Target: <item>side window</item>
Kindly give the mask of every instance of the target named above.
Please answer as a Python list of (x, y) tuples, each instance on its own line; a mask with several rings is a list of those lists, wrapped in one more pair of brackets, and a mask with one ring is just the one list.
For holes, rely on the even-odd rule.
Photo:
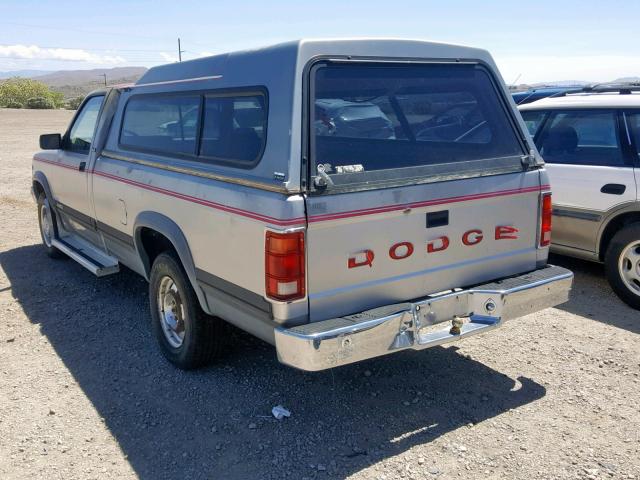
[(538, 111), (530, 110), (521, 111), (522, 116), (528, 130), (531, 136), (534, 137), (538, 131), (548, 112), (540, 110)]
[(146, 95), (134, 96), (128, 101), (124, 114), (120, 136), (120, 144), (127, 147), (158, 152), (170, 153), (195, 154), (200, 104), (200, 95)]
[(248, 96), (205, 96), (203, 125), (199, 156), (250, 164), (256, 161), (263, 149), (266, 139), (266, 128), (267, 116), (264, 95), (252, 95)]
[(629, 135), (635, 145), (635, 147), (639, 160), (640, 158), (640, 112), (626, 112), (625, 115)]
[(547, 163), (552, 163), (600, 166), (624, 166), (625, 162), (618, 135), (616, 112), (607, 110), (575, 110), (552, 112), (550, 120), (546, 123), (545, 130), (539, 138), (537, 147)]
[(94, 96), (85, 103), (75, 120), (70, 130), (68, 138), (67, 150), (88, 155), (93, 138), (97, 119), (104, 96)]

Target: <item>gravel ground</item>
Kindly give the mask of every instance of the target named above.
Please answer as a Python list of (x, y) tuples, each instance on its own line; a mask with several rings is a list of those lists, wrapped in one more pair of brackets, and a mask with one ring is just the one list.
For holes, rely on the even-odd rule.
[[(146, 282), (129, 271), (98, 280), (70, 260), (50, 260), (39, 245), (35, 205), (29, 196), (30, 156), (37, 148), (37, 134), (64, 130), (71, 112), (0, 110), (0, 289), (0, 479), (101, 479), (105, 478), (182, 479), (288, 478), (419, 479), (482, 478), (527, 479), (640, 479), (640, 314), (619, 302), (606, 283), (601, 266), (559, 258), (552, 260), (576, 271), (575, 288), (567, 304), (513, 321), (497, 331), (445, 348), (403, 353), (319, 373), (303, 373), (278, 364), (273, 347), (236, 330), (230, 331), (227, 352), (219, 364), (194, 372), (180, 372), (163, 360), (150, 335)], [(292, 411), (292, 417), (277, 422), (269, 412), (280, 403)]]

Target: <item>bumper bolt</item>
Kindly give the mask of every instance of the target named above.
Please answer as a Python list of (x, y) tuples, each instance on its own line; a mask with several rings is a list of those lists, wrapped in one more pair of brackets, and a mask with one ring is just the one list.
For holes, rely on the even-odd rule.
[(489, 299), (485, 304), (485, 311), (490, 314), (494, 312), (495, 311), (497, 307), (495, 302), (491, 299)]

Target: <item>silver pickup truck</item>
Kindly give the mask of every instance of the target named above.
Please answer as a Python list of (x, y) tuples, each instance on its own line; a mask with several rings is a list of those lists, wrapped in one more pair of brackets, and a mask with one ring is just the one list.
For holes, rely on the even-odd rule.
[(148, 279), (153, 330), (165, 356), (180, 368), (200, 367), (217, 355), (225, 338), (225, 320), (274, 345), (280, 362), (305, 370), (321, 370), (406, 349), (424, 349), (493, 329), (507, 320), (567, 301), (573, 273), (547, 264), (551, 230), (551, 193), (544, 166), (488, 52), (478, 49), (420, 41), (372, 40), (300, 41), (151, 68), (137, 83), (94, 92), (84, 100), (66, 133), (43, 135), (33, 162), (33, 194), (37, 200), (42, 241), (50, 257), (69, 256), (98, 276), (114, 274), (122, 264)]

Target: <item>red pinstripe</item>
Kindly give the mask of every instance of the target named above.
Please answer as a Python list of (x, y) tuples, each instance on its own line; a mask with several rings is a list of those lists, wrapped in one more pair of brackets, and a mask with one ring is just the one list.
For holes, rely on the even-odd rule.
[[(540, 186), (528, 187), (469, 195), (443, 198), (405, 204), (390, 205), (378, 207), (320, 215), (310, 216), (308, 221), (310, 223), (391, 212), (411, 208), (417, 208), (490, 198), (536, 192), (549, 189), (549, 184)], [(128, 179), (107, 173), (93, 170), (91, 173), (105, 178), (134, 186), (215, 209), (276, 225), (285, 226), (303, 225), (305, 221), (304, 217), (289, 219), (280, 219), (252, 212), (203, 199)], [(34, 160), (52, 165), (77, 171), (75, 167), (35, 157)]]

